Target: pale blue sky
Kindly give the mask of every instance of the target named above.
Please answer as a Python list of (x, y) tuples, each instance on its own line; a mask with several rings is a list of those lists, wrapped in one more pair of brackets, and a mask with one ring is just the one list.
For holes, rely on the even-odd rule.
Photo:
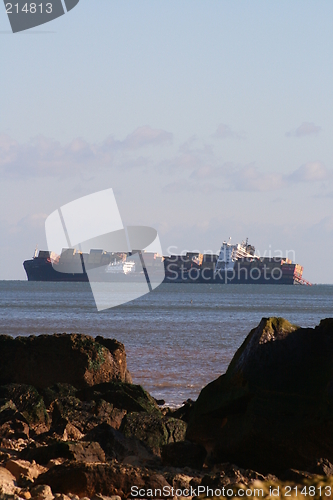
[(333, 178), (332, 174), (333, 98), (333, 5), (331, 1), (152, 0), (81, 0), (77, 7), (57, 20), (28, 32), (12, 35), (3, 5), (0, 10), (1, 97), (0, 102), (0, 198), (1, 202), (0, 279), (25, 279), (22, 260), (32, 255), (35, 244), (45, 247), (44, 218), (59, 206), (85, 194), (110, 187), (114, 189), (125, 224), (151, 224), (159, 230), (164, 250), (171, 246), (184, 249), (217, 250), (224, 239), (232, 235), (234, 243), (247, 236), (262, 254), (271, 250), (294, 250), (297, 262), (305, 266), (304, 276), (314, 282), (333, 282)]

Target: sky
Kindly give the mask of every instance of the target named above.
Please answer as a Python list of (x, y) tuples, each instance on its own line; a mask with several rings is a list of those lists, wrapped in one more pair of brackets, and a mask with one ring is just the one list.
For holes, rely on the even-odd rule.
[(329, 0), (271, 0), (159, 0), (81, 0), (74, 9), (56, 20), (25, 32), (12, 34), (4, 5), (0, 4), (0, 180), (0, 279), (26, 279), (22, 263), (33, 255), (35, 247), (46, 249), (44, 221), (55, 209), (80, 197), (104, 189), (113, 188), (124, 224), (152, 226), (158, 230), (164, 253), (191, 250), (218, 252), (222, 242), (230, 236), (235, 244), (247, 237), (261, 255), (287, 254), (304, 267), (303, 277), (314, 283), (333, 283), (333, 141), (333, 29), (333, 3)]

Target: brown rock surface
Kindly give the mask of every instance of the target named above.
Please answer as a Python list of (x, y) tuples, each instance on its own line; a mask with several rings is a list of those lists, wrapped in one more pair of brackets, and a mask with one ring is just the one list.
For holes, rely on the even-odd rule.
[(261, 471), (278, 473), (290, 468), (302, 470), (308, 470), (317, 456), (333, 461), (333, 319), (322, 320), (316, 328), (300, 328), (281, 318), (263, 318), (257, 328), (253, 329), (235, 355), (226, 373), (211, 383), (202, 390), (194, 407), (190, 420), (186, 439), (203, 444), (209, 453), (211, 462), (231, 462), (243, 467)]
[(0, 351), (1, 355), (0, 372), (0, 385), (15, 383), (32, 385), (38, 389), (48, 387), (58, 382), (71, 384), (77, 388), (82, 388), (104, 382), (115, 381), (125, 381), (129, 380), (127, 369), (125, 349), (122, 344), (114, 340), (98, 337), (99, 341), (89, 335), (61, 334), (20, 337), (13, 338), (7, 335), (0, 335)]
[(99, 462), (105, 462), (105, 454), (99, 443), (90, 441), (91, 442), (86, 442), (82, 441), (78, 442), (63, 441), (59, 441), (45, 446), (33, 447), (28, 447), (24, 450), (21, 453), (22, 458), (32, 461), (33, 460), (42, 465), (46, 465), (51, 459), (62, 458), (90, 463)]
[(129, 458), (133, 459), (134, 456), (136, 464), (144, 465), (156, 463), (156, 458), (148, 448), (139, 440), (134, 437), (126, 437), (120, 432), (105, 423), (104, 423), (96, 427), (85, 436), (84, 440), (98, 442), (103, 449), (108, 459), (116, 459), (120, 462), (126, 463), (130, 463)]
[(135, 437), (141, 441), (155, 454), (160, 455), (162, 447), (167, 444), (182, 441), (185, 439), (187, 425), (184, 421), (170, 417), (140, 412), (133, 412), (127, 414), (124, 418), (120, 429), (126, 437)]
[(142, 471), (133, 467), (116, 464), (99, 464), (67, 463), (62, 465), (56, 466), (51, 469), (37, 478), (37, 483), (42, 484), (48, 484), (54, 493), (60, 492), (65, 493), (74, 493), (81, 497), (86, 496), (91, 497), (96, 494), (100, 494), (109, 496), (114, 495), (118, 495), (122, 498), (127, 498), (131, 491), (131, 486), (136, 486), (140, 488), (159, 488), (163, 489), (163, 486), (171, 486), (162, 475), (152, 471), (144, 470)]
[(41, 484), (39, 485), (34, 487), (31, 491), (31, 495), (33, 499), (34, 500), (53, 500), (53, 496), (51, 488), (47, 485)]
[(46, 472), (47, 470), (46, 468), (39, 465), (35, 463), (30, 463), (29, 461), (18, 459), (14, 460), (10, 460), (6, 462), (6, 469), (10, 471), (14, 475), (17, 481), (20, 477), (24, 476), (33, 480), (37, 478), (40, 474)]
[(16, 493), (17, 489), (16, 479), (15, 477), (10, 471), (3, 467), (0, 467), (0, 493), (7, 494), (12, 494)]

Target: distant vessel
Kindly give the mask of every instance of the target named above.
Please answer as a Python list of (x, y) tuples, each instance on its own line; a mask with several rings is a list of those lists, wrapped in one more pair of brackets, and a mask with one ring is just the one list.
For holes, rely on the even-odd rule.
[(221, 271), (233, 271), (235, 267), (236, 262), (241, 259), (247, 259), (253, 261), (260, 258), (255, 255), (255, 248), (248, 244), (248, 240), (242, 242), (242, 243), (233, 245), (232, 246), (230, 242), (231, 238), (230, 236), (228, 243), (225, 241), (223, 241), (218, 258), (216, 264), (214, 273), (216, 274)]
[(110, 263), (108, 267), (106, 269), (106, 273), (122, 273), (127, 274), (133, 272), (135, 272), (135, 262), (133, 261), (117, 261), (115, 258), (114, 262)]
[[(23, 265), (29, 281), (59, 281), (88, 282), (90, 278), (94, 281), (117, 282), (141, 282), (144, 274), (146, 280), (150, 282), (150, 277), (153, 279), (161, 266), (164, 270), (162, 261), (163, 257), (156, 254), (138, 251), (134, 251), (130, 253), (116, 252), (108, 252), (101, 249), (91, 249), (89, 253), (84, 253), (72, 248), (62, 250), (60, 256), (52, 252), (46, 251), (35, 251), (33, 258), (28, 260), (24, 261)], [(149, 277), (147, 273), (149, 270)]]
[(312, 285), (302, 277), (303, 269), (301, 265), (293, 263), (290, 259), (279, 257), (261, 257), (255, 254), (255, 247), (249, 244), (247, 239), (239, 243), (232, 245), (229, 237), (229, 242), (223, 241), (219, 254), (204, 254), (188, 252), (186, 255), (173, 255), (169, 257), (165, 257), (166, 282), (191, 283), (200, 283), (249, 284), (284, 284), (293, 285), (295, 284)]
[(225, 280), (231, 283), (261, 283), (299, 284), (312, 285), (302, 277), (303, 271), (303, 267), (298, 264), (293, 264), (290, 259), (279, 257), (261, 257), (255, 254), (255, 247), (248, 244), (248, 238), (239, 244), (233, 245), (230, 243), (231, 237), (228, 242), (224, 241), (221, 247), (220, 253), (215, 266), (214, 275), (217, 279)]
[[(72, 272), (58, 272), (56, 263), (57, 259), (60, 260), (59, 256), (54, 255), (48, 251), (41, 250), (38, 252), (36, 248), (33, 258), (25, 261), (23, 263), (24, 268), (27, 275), (28, 281), (64, 281), (85, 282), (89, 281), (86, 272), (82, 271), (84, 263), (80, 255), (79, 257), (79, 262), (77, 258), (73, 258), (72, 267)], [(63, 262), (64, 266), (69, 255), (65, 252), (62, 252)]]
[(294, 284), (311, 285), (302, 277), (303, 267), (287, 258), (277, 257), (261, 257), (255, 253), (255, 247), (249, 244), (247, 239), (239, 243), (232, 245), (229, 238), (229, 242), (223, 241), (219, 254), (202, 254), (198, 252), (188, 252), (184, 255), (161, 256), (155, 253), (135, 251), (131, 253), (113, 253), (104, 251), (100, 249), (91, 249), (89, 254), (72, 249), (63, 249), (60, 256), (47, 251), (36, 251), (32, 259), (24, 261), (23, 265), (29, 281), (89, 281), (88, 274), (92, 273), (94, 279), (102, 281), (122, 281), (127, 282), (141, 280), (144, 273), (149, 283), (149, 277), (160, 272), (161, 264), (165, 274), (164, 283), (254, 284)]

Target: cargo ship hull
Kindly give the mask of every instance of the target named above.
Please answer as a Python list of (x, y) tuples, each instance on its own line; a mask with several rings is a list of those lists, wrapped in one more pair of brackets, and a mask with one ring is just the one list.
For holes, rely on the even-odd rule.
[[(293, 272), (281, 272), (279, 268), (272, 272), (267, 269), (252, 268), (252, 272), (248, 273), (246, 269), (241, 269), (237, 272), (233, 271), (222, 271), (215, 273), (213, 269), (192, 267), (188, 268), (185, 267), (181, 268), (174, 266), (168, 262), (165, 266), (165, 276), (164, 283), (179, 283), (188, 284), (192, 283), (209, 284), (274, 284), (293, 285), (299, 283)], [(89, 282), (87, 272), (77, 273), (65, 273), (56, 271), (52, 265), (47, 259), (38, 258), (24, 261), (23, 265), (29, 281), (56, 282)], [(120, 281), (125, 282), (136, 278), (133, 274), (129, 277), (122, 274), (116, 274), (108, 277), (110, 281)], [(104, 280), (107, 280), (104, 274)]]
[(23, 266), (25, 270), (27, 277), (28, 281), (35, 281), (58, 282), (89, 282), (88, 277), (86, 273), (64, 273), (56, 271), (53, 267), (52, 264), (45, 259), (40, 259), (37, 258), (33, 259), (24, 261)]
[(255, 254), (255, 248), (248, 244), (247, 240), (239, 244), (233, 245), (224, 241), (219, 254), (201, 254), (197, 252), (188, 252), (184, 255), (173, 255), (163, 257), (157, 254), (135, 251), (128, 253), (113, 253), (102, 250), (92, 249), (86, 254), (74, 249), (63, 249), (60, 256), (46, 251), (35, 252), (34, 258), (25, 261), (23, 265), (29, 281), (74, 282), (85, 282), (92, 281), (129, 283), (142, 281), (143, 274), (147, 282), (181, 283), (188, 284), (192, 283), (209, 284), (257, 284), (282, 285), (311, 284), (302, 278), (303, 269), (301, 265), (292, 263), (290, 259), (279, 257), (260, 257)]
[(265, 276), (260, 273), (256, 276), (256, 275), (249, 276), (245, 273), (240, 273), (238, 276), (231, 272), (228, 272), (215, 275), (213, 271), (207, 272), (194, 273), (193, 272), (170, 276), (168, 274), (165, 278), (164, 283), (180, 283), (223, 284), (258, 284), (262, 285), (265, 284), (274, 285), (278, 284), (283, 285), (292, 285), (299, 284), (297, 279), (292, 276), (285, 275), (277, 276), (267, 275)]

